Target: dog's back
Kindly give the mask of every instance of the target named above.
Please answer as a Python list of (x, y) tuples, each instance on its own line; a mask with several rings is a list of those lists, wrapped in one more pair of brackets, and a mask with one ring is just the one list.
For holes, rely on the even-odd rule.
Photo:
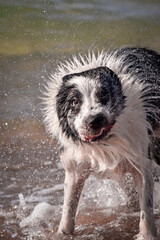
[(147, 112), (147, 118), (151, 124), (153, 129), (157, 129), (160, 125), (160, 109), (159, 111), (160, 105), (160, 55), (154, 51), (144, 48), (125, 48), (118, 51), (117, 52), (117, 57), (119, 57), (123, 56), (123, 62), (125, 66), (127, 62), (127, 67), (126, 72), (129, 73), (135, 77), (136, 75), (137, 77), (137, 81), (140, 81), (144, 86), (142, 97), (144, 102), (144, 106)]
[(124, 48), (117, 51), (116, 56), (117, 57), (123, 58), (123, 68), (127, 64), (126, 73), (133, 75), (135, 79), (143, 84), (142, 97), (146, 111), (147, 115), (147, 120), (151, 125), (154, 131), (154, 135), (151, 138), (152, 145), (149, 150), (149, 154), (160, 166), (160, 55), (155, 51), (144, 48)]

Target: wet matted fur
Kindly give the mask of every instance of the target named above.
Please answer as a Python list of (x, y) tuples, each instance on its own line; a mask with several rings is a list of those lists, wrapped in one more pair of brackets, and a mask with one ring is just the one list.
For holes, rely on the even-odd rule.
[(75, 217), (79, 198), (85, 181), (91, 173), (101, 174), (104, 177), (111, 177), (119, 181), (122, 186), (124, 176), (128, 172), (132, 174), (134, 182), (139, 194), (140, 214), (139, 234), (135, 236), (135, 239), (151, 240), (157, 239), (157, 234), (154, 220), (153, 207), (153, 185), (152, 166), (155, 161), (159, 164), (159, 158), (160, 152), (159, 148), (160, 136), (160, 55), (154, 51), (143, 48), (124, 48), (110, 53), (102, 52), (97, 54), (91, 53), (85, 56), (79, 55), (59, 65), (52, 74), (47, 84), (43, 100), (44, 104), (44, 119), (48, 132), (55, 138), (56, 138), (61, 146), (61, 159), (65, 172), (64, 199), (64, 203), (62, 216), (58, 231), (59, 235), (68, 234), (73, 234), (75, 223)]

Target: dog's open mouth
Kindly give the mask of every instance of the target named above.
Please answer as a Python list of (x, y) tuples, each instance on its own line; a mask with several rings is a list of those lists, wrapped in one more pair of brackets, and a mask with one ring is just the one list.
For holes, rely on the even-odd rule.
[(103, 138), (109, 133), (115, 122), (110, 125), (102, 128), (101, 128), (99, 132), (97, 134), (93, 135), (89, 135), (84, 137), (83, 141), (87, 142), (91, 142), (101, 140)]

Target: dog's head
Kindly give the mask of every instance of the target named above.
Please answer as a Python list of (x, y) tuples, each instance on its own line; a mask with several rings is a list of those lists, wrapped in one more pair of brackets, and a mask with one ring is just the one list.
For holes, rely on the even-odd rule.
[(63, 132), (67, 137), (71, 137), (74, 141), (78, 141), (91, 142), (100, 140), (104, 138), (109, 135), (111, 129), (115, 123), (117, 116), (120, 114), (124, 107), (125, 101), (125, 97), (123, 94), (120, 81), (119, 80), (115, 73), (106, 67), (98, 67), (85, 71), (64, 76), (63, 79), (62, 84), (56, 98), (57, 99), (56, 104), (58, 118)]

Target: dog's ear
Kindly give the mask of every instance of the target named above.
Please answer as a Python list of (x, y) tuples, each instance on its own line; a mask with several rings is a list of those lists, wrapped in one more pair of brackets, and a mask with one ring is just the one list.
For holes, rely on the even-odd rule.
[(68, 81), (74, 77), (78, 77), (82, 76), (84, 77), (88, 77), (92, 79), (96, 79), (97, 78), (101, 81), (102, 79), (102, 81), (109, 77), (112, 78), (116, 76), (114, 72), (112, 70), (105, 66), (100, 66), (102, 67), (99, 67), (87, 70), (82, 72), (70, 74), (66, 75), (62, 78), (63, 82), (67, 82)]
[(99, 67), (92, 69), (88, 71), (88, 75), (93, 78), (94, 78), (98, 77), (101, 81), (102, 80), (109, 76), (112, 77), (114, 76), (112, 75), (115, 75), (113, 71), (109, 68), (105, 66), (100, 66), (102, 67)]
[(91, 70), (94, 71), (91, 74), (91, 76), (98, 79), (102, 85), (107, 87), (111, 87), (111, 89), (116, 91), (118, 91), (116, 90), (121, 91), (122, 89), (121, 83), (118, 77), (110, 68), (106, 67), (99, 67)]
[(100, 82), (104, 83), (102, 82), (107, 81), (112, 81), (116, 82), (118, 81), (118, 77), (117, 76), (110, 68), (102, 66), (103, 67), (99, 67), (91, 70), (94, 72), (91, 72), (91, 76), (94, 78), (98, 78)]
[(65, 75), (62, 79), (64, 83), (69, 81), (71, 79), (76, 75), (78, 74), (67, 74), (69, 75)]

